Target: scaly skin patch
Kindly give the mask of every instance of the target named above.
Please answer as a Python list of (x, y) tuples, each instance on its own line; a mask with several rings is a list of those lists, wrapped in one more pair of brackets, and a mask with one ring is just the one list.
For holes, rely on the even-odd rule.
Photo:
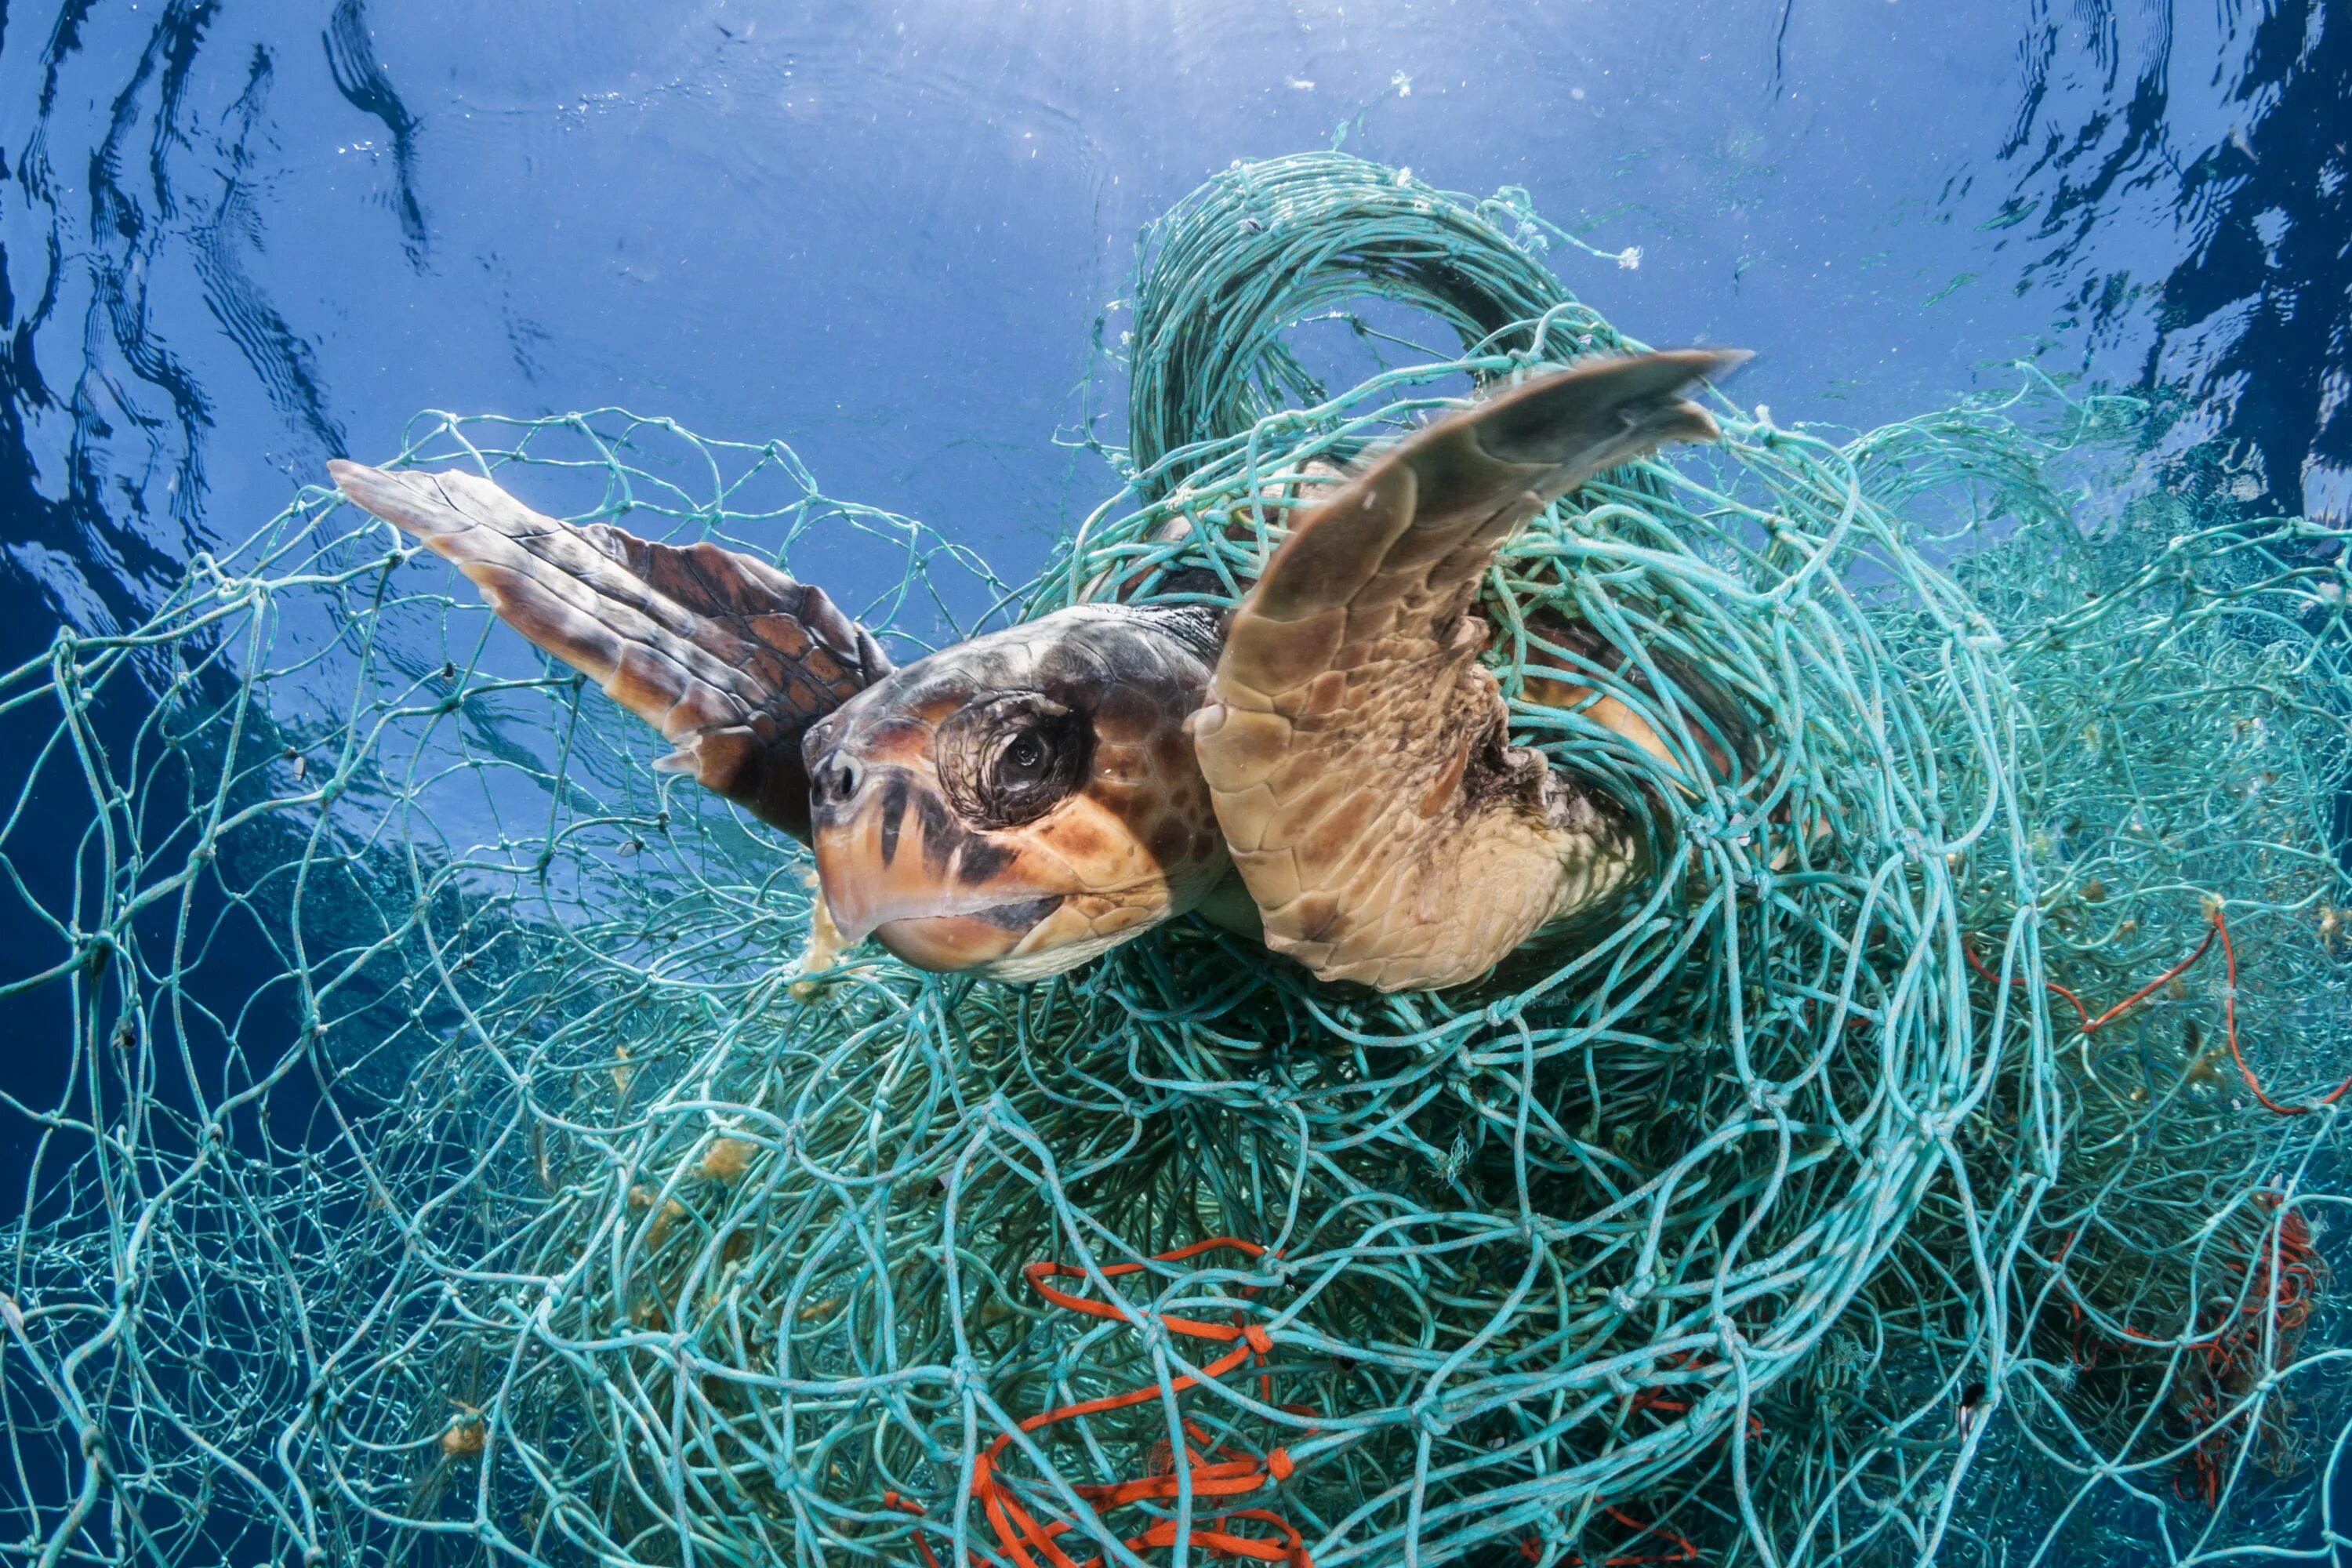
[(536, 646), (592, 678), (622, 706), (656, 728), (677, 750), (656, 766), (693, 774), (698, 783), (804, 842), (808, 836), (808, 782), (802, 764), (802, 736), (814, 721), (889, 671), (889, 663), (870, 634), (838, 610), (824, 594), (753, 558), (705, 542), (682, 548), (649, 542), (610, 525), (576, 526), (532, 510), (489, 480), (463, 471), (393, 473), (338, 459), (328, 468), (348, 500), (417, 538), (464, 573), (499, 616)]
[(1517, 388), (1414, 435), (1301, 521), (1238, 611), (1194, 731), (1196, 750), (1237, 868), (1263, 913), (1267, 944), (1301, 961), (1323, 979), (1360, 981), (1385, 991), (1444, 988), (1474, 981), (1544, 924), (1592, 907), (1629, 887), (1643, 871), (1642, 847), (1622, 809), (1507, 741), (1507, 711), (1493, 676), (1478, 663), (1489, 629), (1472, 609), (1480, 579), (1513, 531), (1561, 493), (1666, 441), (1714, 439), (1714, 421), (1679, 395), (1692, 381), (1729, 369), (1744, 356), (1694, 352), (1589, 363)]

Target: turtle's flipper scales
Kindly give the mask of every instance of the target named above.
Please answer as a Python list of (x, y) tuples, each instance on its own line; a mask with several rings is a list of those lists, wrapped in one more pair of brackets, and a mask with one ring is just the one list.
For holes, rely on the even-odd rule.
[(534, 645), (591, 677), (627, 710), (652, 724), (678, 749), (660, 765), (693, 773), (701, 784), (805, 842), (809, 829), (808, 784), (800, 739), (810, 724), (889, 671), (889, 662), (869, 635), (824, 595), (756, 559), (707, 542), (681, 548), (646, 542), (608, 524), (577, 526), (537, 513), (489, 480), (463, 471), (395, 473), (335, 460), (329, 472), (348, 500), (409, 532), (459, 567), (497, 613)]
[(1641, 851), (1627, 821), (1507, 742), (1506, 709), (1493, 678), (1479, 663), (1488, 629), (1471, 608), (1482, 576), (1512, 531), (1559, 495), (1667, 441), (1714, 439), (1714, 420), (1680, 395), (1695, 381), (1729, 370), (1745, 355), (1693, 351), (1590, 363), (1520, 386), (1413, 435), (1343, 487), (1298, 523), (1234, 616), (1194, 742), (1236, 865), (1264, 915), (1268, 945), (1298, 958), (1323, 978), (1363, 981), (1385, 990), (1441, 988), (1475, 980), (1544, 923), (1614, 893), (1637, 871)]

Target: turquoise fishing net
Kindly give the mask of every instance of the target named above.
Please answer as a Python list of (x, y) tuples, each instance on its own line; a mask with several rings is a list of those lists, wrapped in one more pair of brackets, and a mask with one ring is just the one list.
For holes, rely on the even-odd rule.
[[(1059, 979), (1020, 988), (911, 972), (870, 947), (810, 973), (806, 855), (651, 764), (662, 743), (499, 625), (446, 567), (320, 489), (188, 577), (139, 627), (73, 633), (0, 682), (12, 814), (0, 824), (0, 898), (32, 937), (6, 960), (0, 1005), (53, 1082), (5, 1110), (31, 1158), (0, 1286), (10, 1560), (516, 1563), (1848, 1563), (2211, 1560), (2254, 1543), (2321, 1553), (2343, 1400), (2326, 1263), (2347, 1017), (2342, 800), (2352, 699), (2338, 535), (2236, 510), (2221, 468), (2144, 452), (2145, 409), (2020, 375), (2016, 395), (1844, 438), (1720, 405), (1727, 441), (1604, 477), (1510, 544), (1485, 595), (1516, 733), (1619, 795), (1651, 833), (1659, 875), (1606, 919), (1540, 940), (1477, 987), (1391, 997), (1334, 985), (1189, 919)], [(1630, 345), (1543, 267), (1551, 230), (1515, 192), (1477, 204), (1333, 153), (1234, 168), (1150, 229), (1086, 426), (1118, 487), (1034, 584), (1012, 585), (933, 529), (825, 496), (787, 447), (712, 440), (614, 408), (540, 422), (429, 414), (404, 433), (402, 463), (486, 470), (540, 509), (660, 538), (719, 538), (831, 588), (901, 656), (1082, 598), (1232, 598), (1297, 509), (1369, 445), (1538, 366)], [(1370, 374), (1334, 390), (1307, 334), (1325, 331), (1373, 356)], [(1392, 306), (1459, 341), (1398, 333)]]

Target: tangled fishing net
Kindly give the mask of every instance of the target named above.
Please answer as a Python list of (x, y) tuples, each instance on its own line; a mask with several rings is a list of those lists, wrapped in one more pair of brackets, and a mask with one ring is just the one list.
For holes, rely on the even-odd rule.
[[(124, 631), (72, 631), (0, 684), (14, 809), (1, 827), (9, 1031), (52, 1078), (6, 1110), (27, 1162), (0, 1300), (9, 1561), (540, 1563), (1843, 1563), (2208, 1560), (2254, 1544), (2322, 1554), (2343, 1404), (2326, 1262), (2347, 1019), (2341, 820), (2352, 697), (2337, 535), (2231, 509), (2223, 472), (2180, 461), (2089, 519), (2080, 479), (2132, 463), (2138, 405), (2069, 398), (2026, 371), (2017, 395), (1839, 441), (1721, 405), (1725, 444), (1617, 472), (1552, 510), (1507, 549), (1485, 598), (1516, 731), (1645, 814), (1661, 872), (1604, 922), (1540, 940), (1476, 987), (1394, 997), (1322, 984), (1255, 946), (1184, 920), (1072, 975), (1024, 988), (914, 973), (869, 948), (809, 973), (807, 858), (793, 844), (648, 766), (661, 742), (501, 628), (445, 567), (317, 489)], [(1015, 589), (930, 529), (827, 498), (786, 447), (714, 441), (614, 409), (540, 422), (429, 415), (409, 427), (402, 462), (478, 466), (545, 510), (747, 548), (833, 590), (908, 655), (973, 629), (1107, 593), (1230, 599), (1334, 462), (1528, 368), (1629, 344), (1541, 265), (1553, 230), (1515, 193), (1472, 204), (1334, 153), (1235, 168), (1147, 231), (1129, 329), (1104, 352), (1127, 374), (1126, 448), (1083, 426), (1124, 482), (1035, 583)], [(1756, 721), (1739, 758), (1710, 752), (1691, 671)], [(1375, 367), (1349, 391), (1322, 384), (1322, 333)], [(1591, 687), (1568, 709), (1517, 673), (1533, 658)], [(1604, 699), (1646, 717), (1665, 755), (1597, 721)], [(1459, 342), (1416, 346), (1399, 312)]]

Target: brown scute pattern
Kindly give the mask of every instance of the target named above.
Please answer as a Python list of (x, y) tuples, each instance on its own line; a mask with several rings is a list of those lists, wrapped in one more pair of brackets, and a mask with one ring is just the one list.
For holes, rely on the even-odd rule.
[(874, 638), (824, 595), (759, 560), (705, 542), (681, 548), (645, 541), (609, 524), (576, 526), (532, 511), (488, 479), (463, 472), (394, 474), (341, 460), (328, 466), (340, 489), (355, 504), (415, 535), (476, 583), (493, 609), (533, 644), (590, 677), (625, 709), (652, 724), (678, 749), (659, 766), (693, 773), (698, 782), (805, 842), (809, 834), (808, 781), (800, 752), (809, 725), (889, 672), (889, 663)]
[(1386, 990), (1445, 988), (1477, 979), (1542, 925), (1615, 896), (1642, 873), (1642, 849), (1623, 814), (1506, 741), (1506, 712), (1495, 678), (1478, 662), (1490, 634), (1472, 607), (1480, 580), (1512, 531), (1556, 497), (1668, 441), (1715, 439), (1713, 419), (1680, 395), (1694, 382), (1731, 369), (1744, 355), (1692, 351), (1588, 363), (1521, 385), (1411, 437), (1303, 518), (1236, 613), (1195, 731), (1195, 749), (1236, 866), (1264, 917), (1267, 942), (1327, 979), (1358, 981)]

